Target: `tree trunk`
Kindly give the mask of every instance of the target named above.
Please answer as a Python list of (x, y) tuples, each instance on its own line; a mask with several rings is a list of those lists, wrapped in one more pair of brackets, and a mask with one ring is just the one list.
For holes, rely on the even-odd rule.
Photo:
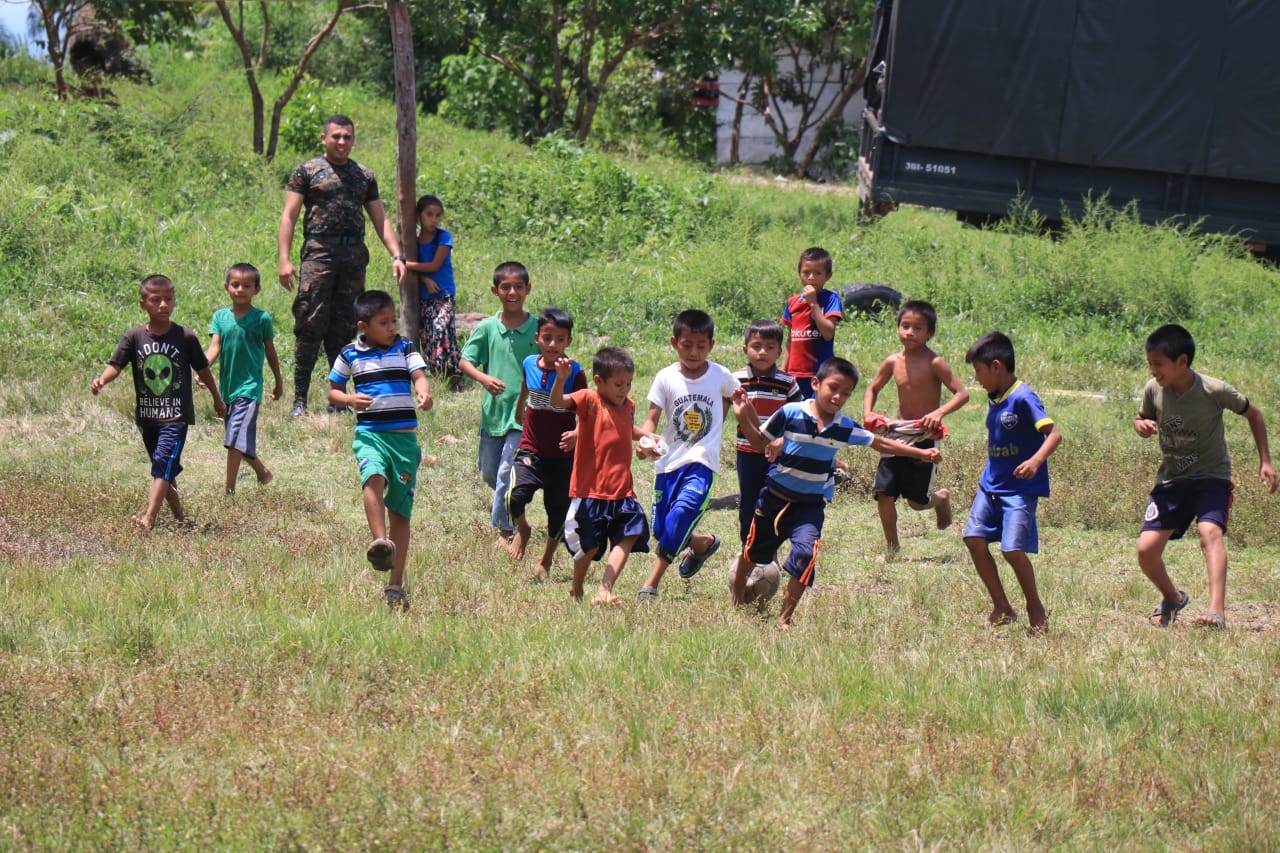
[[(415, 75), (412, 29), (408, 8), (404, 0), (388, 0), (395, 79), (395, 99), (397, 110), (397, 141), (396, 210), (402, 250), (410, 262), (418, 260), (415, 223), (416, 149), (417, 141)], [(406, 337), (416, 343), (420, 337), (420, 321), (418, 275), (410, 274), (400, 286), (401, 325)]]
[(730, 148), (728, 161), (729, 165), (737, 165), (740, 161), (740, 144), (743, 118), (746, 104), (746, 99), (749, 93), (752, 80), (752, 75), (744, 71), (742, 81), (738, 89), (731, 128)]

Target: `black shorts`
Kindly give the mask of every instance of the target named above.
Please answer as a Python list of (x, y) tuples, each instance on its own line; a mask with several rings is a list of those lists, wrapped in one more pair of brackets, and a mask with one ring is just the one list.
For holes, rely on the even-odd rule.
[(1230, 508), (1233, 501), (1233, 482), (1218, 478), (1195, 478), (1183, 480), (1175, 480), (1159, 484), (1151, 491), (1149, 504), (1144, 515), (1143, 531), (1154, 531), (1172, 530), (1171, 540), (1181, 538), (1194, 520), (1216, 524), (1226, 533), (1228, 525)]
[(513, 520), (522, 516), (537, 491), (541, 488), (543, 495), (543, 505), (546, 513), (548, 538), (558, 538), (562, 533), (567, 512), (570, 504), (569, 489), (573, 463), (572, 457), (562, 458), (544, 458), (531, 451), (521, 449), (517, 451), (512, 468), (512, 483), (507, 496), (508, 516)]
[[(931, 498), (936, 467), (933, 463), (897, 456), (889, 456), (881, 459), (877, 468), (873, 489), (874, 494), (884, 494), (892, 498), (904, 497), (908, 500), (920, 504), (927, 504)], [(925, 450), (934, 445), (933, 441), (926, 441), (916, 445)]]

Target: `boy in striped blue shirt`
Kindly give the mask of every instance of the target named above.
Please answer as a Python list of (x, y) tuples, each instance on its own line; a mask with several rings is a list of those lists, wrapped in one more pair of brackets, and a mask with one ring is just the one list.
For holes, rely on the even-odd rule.
[(793, 612), (806, 588), (813, 584), (825, 512), (825, 489), (838, 450), (846, 446), (868, 446), (880, 452), (904, 456), (936, 464), (941, 458), (937, 448), (921, 449), (870, 433), (840, 411), (856, 387), (859, 375), (851, 362), (834, 356), (821, 363), (814, 377), (814, 397), (799, 403), (787, 403), (770, 417), (759, 431), (745, 430), (753, 445), (762, 450), (769, 442), (781, 441), (780, 453), (766, 476), (765, 488), (760, 492), (746, 543), (738, 559), (732, 591), (734, 605), (743, 605), (747, 579), (754, 565), (772, 563), (782, 542), (789, 539), (792, 547), (782, 568), (790, 576), (779, 617), (781, 630), (789, 629)]
[[(388, 293), (372, 289), (355, 298), (354, 307), (358, 332), (357, 339), (342, 350), (330, 371), (328, 401), (335, 406), (347, 406), (357, 411), (353, 447), (361, 479), (364, 507), (373, 540), (365, 553), (374, 570), (390, 572), (383, 598), (392, 609), (408, 609), (408, 601), (403, 586), (416, 476), (422, 456), (417, 439), (417, 409), (428, 411), (433, 405), (424, 361), (414, 344), (398, 335), (395, 303)], [(348, 382), (354, 382), (354, 393), (346, 392)]]

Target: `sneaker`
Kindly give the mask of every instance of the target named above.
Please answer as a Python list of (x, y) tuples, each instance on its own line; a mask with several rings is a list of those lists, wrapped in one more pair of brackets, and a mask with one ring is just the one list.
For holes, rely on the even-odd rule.
[(705, 551), (700, 554), (695, 554), (691, 549), (678, 566), (679, 576), (683, 579), (690, 579), (699, 572), (706, 561), (717, 552), (721, 544), (721, 540), (719, 536), (713, 534), (711, 543)]
[(641, 588), (638, 592), (637, 599), (638, 603), (643, 604), (655, 603), (659, 597), (659, 590), (655, 587), (647, 586)]
[(374, 570), (379, 571), (390, 571), (394, 566), (396, 551), (395, 544), (387, 538), (376, 538), (369, 546), (366, 553), (367, 558)]
[(307, 405), (305, 400), (299, 399), (295, 399), (290, 415), (291, 417), (296, 418), (301, 416), (307, 413)]
[(409, 600), (405, 592), (401, 586), (389, 585), (384, 588), (383, 595), (385, 601), (389, 608), (393, 610), (407, 611), (409, 608)]

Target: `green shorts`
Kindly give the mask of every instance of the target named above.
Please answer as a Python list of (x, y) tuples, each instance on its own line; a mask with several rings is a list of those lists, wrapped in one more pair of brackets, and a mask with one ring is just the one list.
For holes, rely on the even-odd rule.
[(411, 518), (413, 505), (417, 471), (421, 461), (421, 452), (415, 431), (356, 431), (352, 446), (360, 473), (362, 489), (372, 476), (382, 476), (386, 482), (385, 503), (388, 510), (405, 518)]

